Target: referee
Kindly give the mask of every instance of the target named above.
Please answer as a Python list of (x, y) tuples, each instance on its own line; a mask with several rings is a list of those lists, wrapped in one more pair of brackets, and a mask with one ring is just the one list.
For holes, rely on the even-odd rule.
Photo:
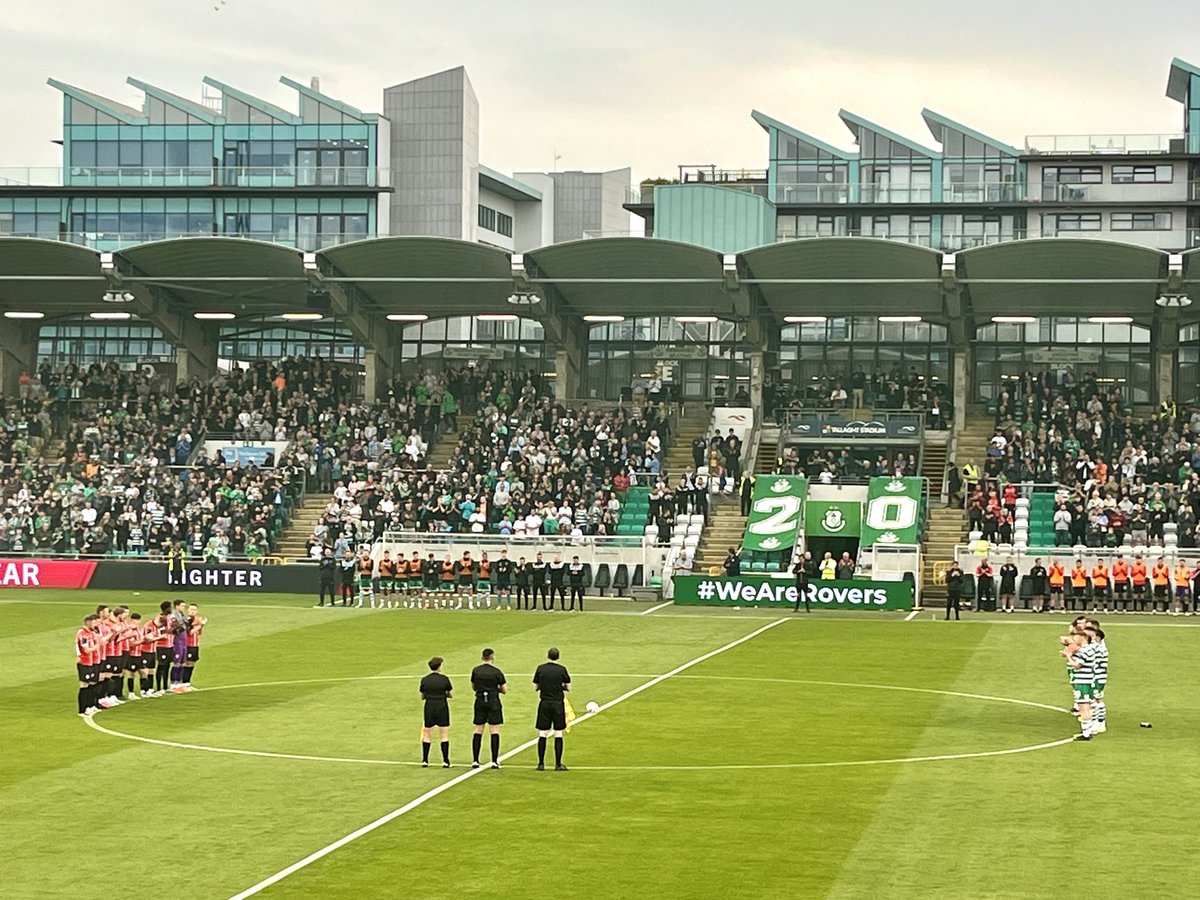
[(566, 727), (565, 694), (570, 689), (570, 676), (567, 669), (558, 662), (560, 655), (558, 648), (552, 646), (547, 653), (548, 661), (538, 666), (533, 676), (533, 683), (540, 696), (536, 720), (536, 728), (539, 734), (538, 743), (538, 771), (544, 770), (544, 764), (547, 739), (553, 730), (555, 745), (555, 771), (567, 771), (567, 767), (562, 763), (563, 751), (563, 733)]
[(480, 768), (479, 759), (485, 725), (490, 728), (492, 769), (501, 769), (499, 760), (500, 748), (500, 728), (503, 723), (503, 713), (501, 695), (507, 692), (506, 679), (502, 671), (493, 664), (495, 650), (487, 648), (482, 651), (482, 663), (472, 670), (471, 682), (475, 695), (474, 713), (473, 758), (472, 768)]
[(449, 700), (452, 696), (452, 682), (440, 670), (444, 659), (435, 656), (428, 661), (430, 672), (420, 680), (419, 690), (424, 702), (424, 724), (421, 735), (422, 747), (422, 767), (428, 767), (433, 727), (438, 727), (444, 768), (450, 768), (448, 734), (450, 723)]

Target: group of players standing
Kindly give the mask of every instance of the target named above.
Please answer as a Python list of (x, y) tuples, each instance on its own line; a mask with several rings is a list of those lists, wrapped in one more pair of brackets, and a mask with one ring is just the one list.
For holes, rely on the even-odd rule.
[(340, 560), (335, 559), (331, 548), (326, 548), (318, 564), (320, 583), (318, 606), (334, 606), (339, 595), (342, 606), (381, 608), (478, 608), (485, 607), (501, 609), (534, 609), (553, 610), (556, 597), (561, 611), (583, 611), (587, 568), (576, 555), (566, 564), (559, 553), (548, 563), (539, 551), (533, 559), (510, 560), (504, 548), (493, 562), (485, 550), (476, 561), (467, 550), (457, 562), (448, 553), (441, 562), (431, 552), (424, 561), (415, 550), (410, 560), (385, 550), (377, 563), (366, 547), (357, 556), (348, 549)]
[[(1180, 559), (1173, 568), (1161, 557), (1150, 566), (1138, 555), (1129, 563), (1118, 553), (1110, 566), (1104, 559), (1098, 559), (1090, 568), (1078, 557), (1070, 569), (1057, 557), (1051, 558), (1049, 568), (1037, 557), (1027, 574), (1021, 575), (1012, 557), (1008, 557), (997, 572), (985, 556), (975, 568), (976, 591), (980, 608), (988, 609), (994, 601), (997, 612), (1014, 613), (1023, 582), (1028, 581), (1029, 610), (1036, 613), (1082, 609), (1091, 612), (1118, 613), (1146, 611), (1174, 615), (1200, 615), (1200, 566), (1193, 568)], [(964, 580), (962, 568), (955, 562), (947, 574), (947, 619), (952, 609), (957, 616), (957, 605), (962, 595)]]
[[(547, 651), (547, 660), (536, 668), (532, 680), (539, 697), (535, 726), (538, 731), (538, 770), (544, 770), (547, 741), (554, 737), (555, 771), (567, 771), (563, 761), (563, 735), (575, 715), (566, 694), (570, 691), (571, 675), (560, 662), (560, 651), (554, 646)], [(470, 682), (474, 697), (473, 721), (472, 768), (479, 768), (484, 730), (490, 730), (491, 769), (500, 769), (500, 729), (504, 722), (502, 696), (508, 693), (506, 676), (495, 664), (494, 649), (487, 648), (482, 651), (482, 662), (471, 671)], [(453, 685), (449, 677), (442, 673), (443, 658), (435, 656), (428, 661), (430, 672), (420, 681), (419, 690), (424, 703), (422, 733), (422, 766), (428, 766), (433, 733), (437, 728), (444, 769), (451, 767), (449, 738), (450, 716), (449, 702), (453, 695)]]
[(1079, 616), (1072, 621), (1070, 631), (1059, 639), (1061, 655), (1066, 659), (1068, 677), (1072, 686), (1075, 714), (1079, 717), (1081, 732), (1077, 740), (1090, 740), (1094, 735), (1106, 732), (1105, 688), (1107, 683), (1109, 655), (1104, 633), (1097, 620)]
[(192, 676), (200, 657), (201, 636), (208, 619), (199, 616), (195, 603), (185, 607), (184, 600), (162, 601), (158, 614), (147, 620), (126, 606), (98, 606), (95, 613), (86, 616), (76, 634), (79, 715), (87, 717), (102, 709), (120, 705), (127, 701), (193, 691)]

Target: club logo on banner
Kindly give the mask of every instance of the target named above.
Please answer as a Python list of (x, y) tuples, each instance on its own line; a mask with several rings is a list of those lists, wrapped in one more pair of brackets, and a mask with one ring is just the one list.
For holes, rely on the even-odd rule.
[(793, 476), (763, 476), (756, 481), (743, 542), (743, 549), (754, 551), (775, 551), (787, 549), (794, 546), (808, 488), (807, 478)]
[(808, 525), (805, 533), (809, 537), (858, 538), (860, 526), (862, 504), (857, 501), (829, 501), (809, 500), (806, 505), (806, 521)]
[(920, 542), (920, 507), (922, 492), (922, 479), (913, 477), (897, 478), (877, 477), (871, 479), (862, 530), (862, 540), (864, 547), (876, 544), (916, 544)]

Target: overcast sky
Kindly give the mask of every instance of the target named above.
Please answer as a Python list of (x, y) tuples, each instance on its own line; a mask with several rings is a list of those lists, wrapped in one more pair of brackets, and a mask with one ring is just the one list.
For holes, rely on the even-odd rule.
[(842, 107), (926, 144), (933, 141), (918, 114), (923, 105), (1018, 146), (1027, 134), (1096, 132), (1163, 133), (1181, 130), (1181, 107), (1163, 95), (1172, 56), (1200, 63), (1200, 18), (1184, 0), (1146, 0), (1140, 3), (1011, 0), (992, 4), (952, 0), (905, 4), (890, 0), (858, 0), (854, 4), (767, 0), (667, 2), (620, 0), (586, 3), (373, 0), (225, 0), (133, 0), (8, 0), (0, 17), (0, 122), (4, 122), (0, 166), (57, 165), (61, 125), (59, 94), (44, 83), (49, 76), (140, 107), (140, 95), (123, 82), (130, 75), (196, 100), (204, 74), (294, 109), (296, 96), (277, 82), (281, 74), (303, 81), (319, 74), (324, 92), (368, 111), (381, 111), (383, 87), (464, 64), (481, 103), (481, 161), (501, 171), (550, 169), (556, 151), (561, 169), (633, 168), (635, 178), (674, 175), (680, 163), (763, 169), (766, 163), (765, 134), (748, 116), (755, 108), (848, 150), (851, 136), (835, 114)]

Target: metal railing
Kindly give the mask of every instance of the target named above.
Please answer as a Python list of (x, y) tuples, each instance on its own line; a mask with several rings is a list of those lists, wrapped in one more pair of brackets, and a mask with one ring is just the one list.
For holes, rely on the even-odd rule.
[(390, 187), (390, 169), (362, 166), (329, 167), (296, 165), (276, 167), (250, 166), (128, 166), (74, 165), (53, 167), (0, 167), (0, 187), (190, 187), (201, 186), (263, 188), (324, 187)]
[(1096, 184), (1046, 183), (1029, 186), (1029, 202), (1088, 203), (1152, 203), (1179, 204), (1200, 198), (1200, 181), (1181, 180), (1167, 183), (1102, 183)]
[(305, 251), (314, 251), (352, 242), (374, 238), (374, 234), (350, 233), (324, 233), (313, 235), (281, 234), (270, 232), (239, 232), (235, 233), (215, 232), (130, 232), (97, 230), (84, 232), (5, 232), (1, 236), (5, 238), (27, 238), (62, 241), (98, 250), (117, 250), (157, 241), (200, 238), (231, 238), (265, 242), (294, 248)]
[(1187, 136), (1181, 133), (1161, 134), (1085, 134), (1063, 135), (1028, 135), (1025, 140), (1025, 150), (1032, 155), (1105, 154), (1123, 155), (1145, 153), (1183, 153), (1187, 151)]

